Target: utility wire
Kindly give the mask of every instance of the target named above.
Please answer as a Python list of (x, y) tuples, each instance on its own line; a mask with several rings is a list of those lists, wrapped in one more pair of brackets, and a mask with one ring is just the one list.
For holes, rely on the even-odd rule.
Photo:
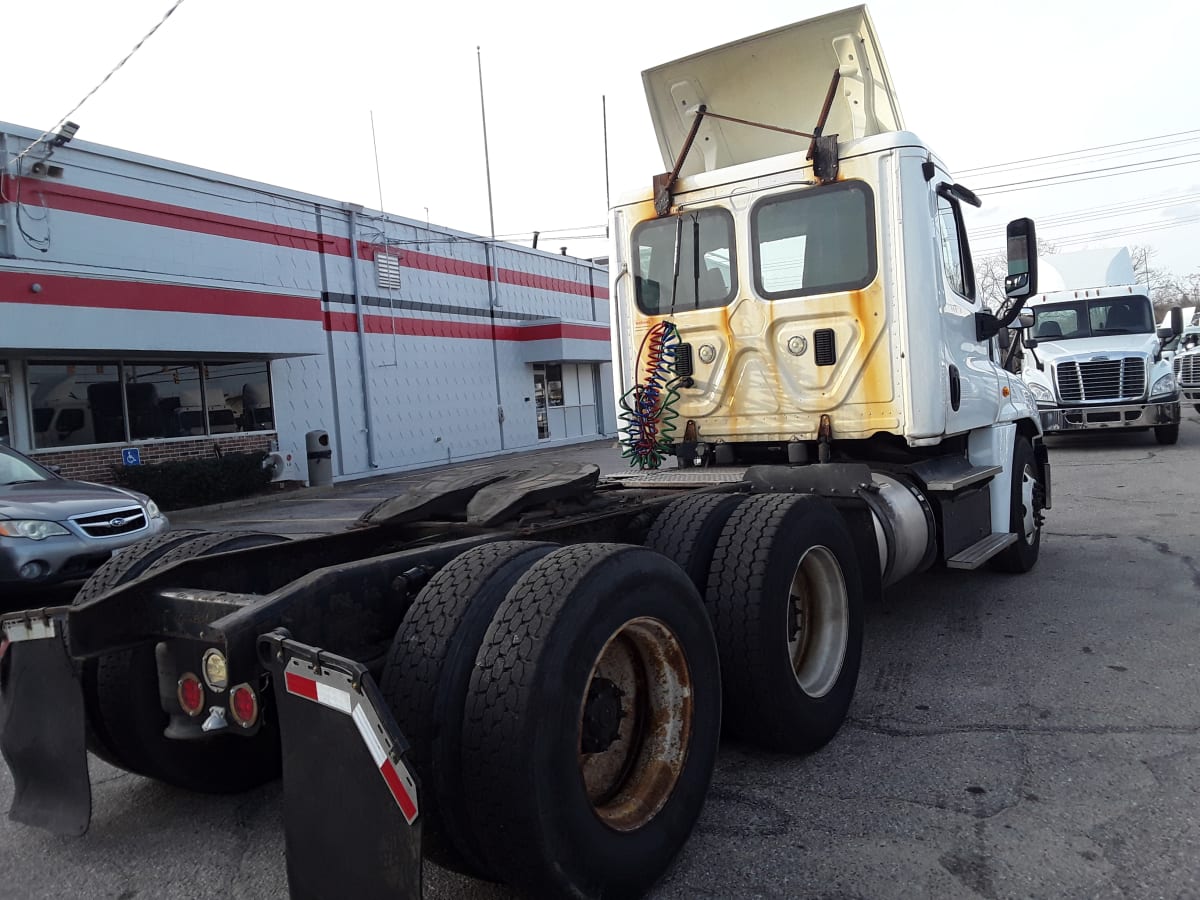
[(12, 162), (17, 163), (35, 147), (56, 131), (96, 93), (118, 71), (123, 67), (126, 63), (167, 20), (185, 0), (176, 0), (162, 17), (158, 23), (154, 25), (117, 65), (69, 111), (51, 128), (43, 133), (17, 156)]
[[(975, 190), (976, 194), (1007, 192), (1011, 189), (1027, 189), (1023, 187), (1050, 186), (1042, 183), (1062, 179), (1072, 179), (1061, 184), (1093, 179), (1080, 177), (1105, 173), (1130, 174), (1130, 172), (1122, 170), (1149, 171), (1151, 166), (1158, 168), (1166, 168), (1171, 166), (1153, 166), (1159, 163), (1174, 163), (1178, 165), (1200, 162), (1200, 151), (1174, 156), (1094, 169), (980, 187)], [(1176, 162), (1183, 159), (1187, 162)]]
[(1196, 134), (1200, 140), (1200, 129), (1184, 131), (1127, 141), (1112, 144), (1102, 145), (1054, 154), (1000, 163), (960, 170), (956, 174), (965, 175), (972, 175), (982, 173), (988, 170), (1005, 168), (1043, 161), (1057, 159), (1061, 157), (1073, 157), (1079, 154), (1089, 153), (1096, 151), (1145, 143)]

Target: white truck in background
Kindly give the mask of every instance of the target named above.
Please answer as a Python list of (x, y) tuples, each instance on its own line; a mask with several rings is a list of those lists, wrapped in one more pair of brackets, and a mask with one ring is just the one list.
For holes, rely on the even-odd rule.
[(1050, 434), (1096, 429), (1153, 430), (1158, 444), (1175, 444), (1178, 438), (1180, 418), (1180, 394), (1169, 360), (1163, 356), (1163, 342), (1182, 332), (1182, 310), (1172, 313), (1170, 327), (1157, 329), (1148, 286), (1138, 283), (1127, 247), (1046, 256), (1039, 261), (1042, 292), (1027, 301), (1025, 348), (1022, 375), (1038, 402), (1043, 432)]

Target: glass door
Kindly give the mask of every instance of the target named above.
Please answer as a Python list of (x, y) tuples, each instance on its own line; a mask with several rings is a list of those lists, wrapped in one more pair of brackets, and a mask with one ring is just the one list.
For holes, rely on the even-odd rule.
[(545, 366), (534, 364), (533, 369), (535, 405), (537, 422), (538, 440), (547, 440), (550, 436), (547, 407), (547, 383)]
[(9, 376), (0, 374), (0, 444), (11, 445), (12, 439), (11, 411), (12, 407), (11, 380)]

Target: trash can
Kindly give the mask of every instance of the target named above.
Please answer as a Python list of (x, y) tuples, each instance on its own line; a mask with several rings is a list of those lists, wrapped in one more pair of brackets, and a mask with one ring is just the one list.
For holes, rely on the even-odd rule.
[(308, 467), (308, 478), (310, 486), (322, 486), (332, 484), (332, 450), (330, 446), (328, 432), (321, 430), (315, 430), (306, 433), (306, 444)]

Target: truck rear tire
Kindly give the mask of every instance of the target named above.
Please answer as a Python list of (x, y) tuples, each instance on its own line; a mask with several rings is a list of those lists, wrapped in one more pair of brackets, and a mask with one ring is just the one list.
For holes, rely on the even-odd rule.
[(510, 589), (533, 564), (556, 548), (556, 544), (512, 541), (492, 543), (468, 550), (443, 567), (420, 591), (398, 629), (384, 665), (380, 688), (410, 745), (410, 758), (429, 799), (423, 805), (422, 851), (429, 859), (445, 868), (478, 877), (490, 877), (482, 853), (472, 831), (461, 771), (462, 721), (476, 655), (496, 611)]
[(1016, 574), (1026, 573), (1034, 567), (1040, 555), (1041, 526), (1039, 522), (1040, 511), (1037, 506), (1040, 487), (1037, 480), (1037, 463), (1029, 438), (1018, 435), (1014, 446), (1010, 498), (1010, 532), (1017, 535), (1017, 541), (989, 560), (991, 568), (999, 571)]
[[(176, 546), (201, 534), (195, 530), (179, 530), (166, 532), (135, 544), (104, 562), (82, 585), (72, 601), (73, 607), (99, 596), (117, 586), (136, 579), (154, 562)], [(89, 659), (80, 663), (80, 676), (84, 694), (88, 750), (104, 761), (116, 767), (132, 771), (127, 761), (121, 758), (112, 747), (99, 714), (96, 687), (97, 660)]]
[[(265, 723), (253, 738), (224, 735), (193, 741), (167, 739), (163, 733), (169, 720), (159, 700), (158, 672), (153, 643), (99, 657), (95, 672), (96, 723), (120, 768), (182, 788), (203, 793), (235, 793), (255, 787), (280, 775), (280, 753), (277, 727)], [(138, 574), (146, 574), (180, 561), (216, 553), (282, 542), (285, 538), (275, 535), (248, 533), (195, 533), (152, 561)]]
[(557, 550), (536, 563), (515, 585), (497, 611), (476, 660), (463, 726), (465, 787), (472, 801), (471, 816), (490, 868), (522, 892), (535, 897), (640, 897), (661, 875), (688, 838), (702, 807), (715, 762), (720, 730), (720, 674), (714, 638), (698, 592), (678, 565), (643, 547), (583, 543)]
[(1180, 423), (1176, 422), (1171, 424), (1155, 426), (1154, 431), (1156, 442), (1160, 445), (1173, 445), (1177, 443), (1180, 429)]
[(646, 538), (645, 546), (676, 562), (691, 579), (701, 594), (705, 591), (713, 553), (725, 525), (733, 511), (749, 495), (739, 494), (701, 494), (679, 498), (665, 507), (655, 520)]
[(731, 734), (770, 750), (804, 754), (820, 748), (834, 736), (844, 720), (855, 689), (861, 657), (864, 598), (853, 541), (840, 514), (828, 501), (809, 495), (767, 494), (752, 496), (731, 514), (714, 553), (705, 599), (718, 644), (723, 675), (725, 720)]

